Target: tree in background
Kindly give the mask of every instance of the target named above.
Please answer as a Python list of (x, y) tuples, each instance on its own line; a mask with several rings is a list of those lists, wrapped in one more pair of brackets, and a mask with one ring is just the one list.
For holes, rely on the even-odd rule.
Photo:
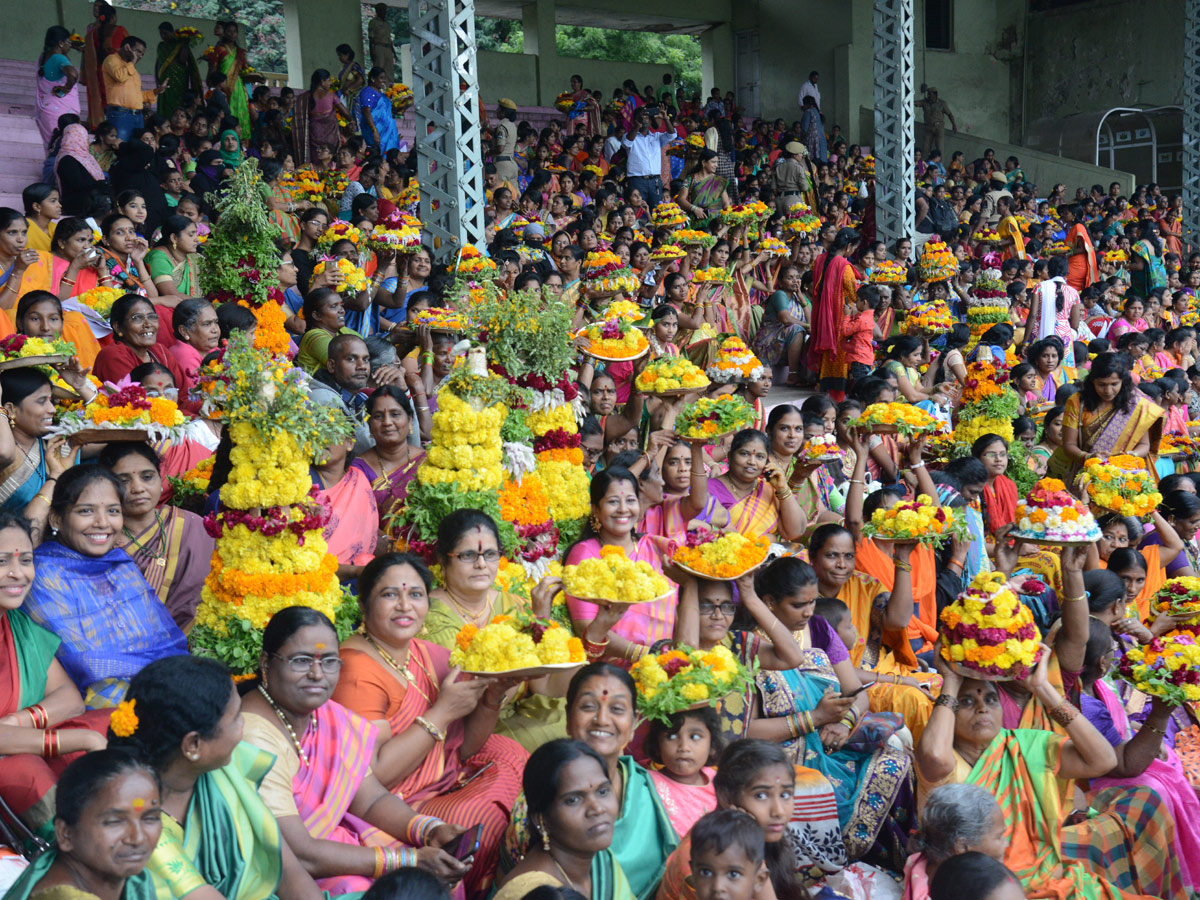
[[(282, 73), (287, 71), (283, 7), (282, 0), (172, 0), (167, 18), (174, 16), (194, 17), (209, 20), (236, 20), (240, 27), (240, 42), (246, 49), (249, 63), (260, 72)], [(164, 14), (164, 5), (160, 0), (118, 0), (117, 6), (160, 14)], [(152, 59), (157, 39), (155, 35), (145, 37), (150, 43), (150, 55)], [(210, 30), (205, 30), (205, 40), (211, 44), (215, 40)], [(331, 47), (330, 56), (334, 56)]]

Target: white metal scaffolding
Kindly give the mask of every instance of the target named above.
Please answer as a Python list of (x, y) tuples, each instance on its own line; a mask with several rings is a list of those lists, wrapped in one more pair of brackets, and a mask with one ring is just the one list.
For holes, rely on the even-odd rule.
[[(914, 26), (913, 0), (875, 0), (873, 21), (876, 183), (876, 225), (879, 239), (891, 242), (900, 237), (911, 237), (914, 229), (915, 200), (914, 135), (914, 64), (913, 60)], [(1195, 5), (1200, 0), (1188, 0)]]
[(1183, 216), (1184, 242), (1195, 245), (1200, 237), (1200, 0), (1185, 0), (1183, 88)]
[(414, 108), (416, 116), (415, 150), (421, 194), (421, 218), (424, 230), (432, 237), (435, 257), (442, 260), (455, 255), (464, 243), (482, 243), (484, 234), (484, 197), (473, 0), (410, 0), (409, 9), (412, 38)]

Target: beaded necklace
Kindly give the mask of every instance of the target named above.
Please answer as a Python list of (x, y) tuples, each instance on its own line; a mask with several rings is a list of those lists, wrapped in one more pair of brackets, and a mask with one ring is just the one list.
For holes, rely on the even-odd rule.
[[(260, 683), (258, 689), (284, 725), (286, 729), (302, 763), (307, 766), (309, 762), (307, 755), (302, 746), (293, 727), (282, 710)], [(315, 712), (310, 717), (311, 728), (315, 731), (317, 727)]]

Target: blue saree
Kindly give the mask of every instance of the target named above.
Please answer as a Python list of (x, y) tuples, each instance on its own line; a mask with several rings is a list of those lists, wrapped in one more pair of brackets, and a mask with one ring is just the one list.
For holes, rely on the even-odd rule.
[(36, 578), (22, 610), (61, 639), (57, 657), (84, 696), (88, 710), (115, 706), (123, 697), (130, 678), (149, 663), (163, 657), (188, 654), (186, 639), (141, 573), (132, 557), (122, 549), (114, 549), (99, 558), (87, 557), (51, 539), (35, 549)]
[(360, 124), (364, 124), (362, 131), (363, 139), (374, 149), (384, 154), (389, 150), (399, 148), (399, 135), (393, 114), (392, 102), (387, 96), (368, 85), (362, 89), (358, 97), (359, 110), (369, 110), (380, 139), (378, 145), (373, 141), (374, 136), (365, 125), (360, 112), (359, 116)]
[(47, 475), (44, 452), (46, 443), (43, 438), (38, 438), (35, 445), (38, 452), (27, 454), (22, 453), (10, 466), (0, 473), (0, 508), (10, 512), (21, 514), (47, 480)]

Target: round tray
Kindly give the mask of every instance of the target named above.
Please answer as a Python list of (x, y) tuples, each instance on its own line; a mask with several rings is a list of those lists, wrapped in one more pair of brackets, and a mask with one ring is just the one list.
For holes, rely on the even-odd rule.
[[(969, 668), (965, 667), (959, 662), (948, 660), (943, 657), (943, 662), (947, 663), (950, 669), (962, 677), (977, 680), (995, 682), (1015, 681), (1016, 679), (1010, 676), (1000, 676), (984, 674)], [(1031, 668), (1035, 668), (1040, 661), (1043, 651), (1039, 648), (1038, 654)]]
[(0, 362), (0, 371), (4, 371), (18, 368), (45, 365), (56, 365), (63, 364), (69, 361), (71, 357), (66, 354), (46, 354), (8, 359)]
[(644, 348), (635, 354), (630, 356), (620, 357), (612, 357), (606, 356), (593, 352), (586, 348), (584, 348), (580, 351), (596, 359), (608, 362), (632, 362), (637, 360), (648, 353), (650, 347), (648, 341)]
[(682, 396), (691, 393), (702, 392), (711, 387), (711, 380), (708, 385), (698, 387), (673, 389), (662, 391), (649, 391), (638, 388), (634, 384), (634, 389), (648, 397), (653, 397), (670, 398)]
[(1054, 547), (1077, 546), (1089, 546), (1095, 543), (1099, 539), (1093, 540), (1065, 541), (1034, 537), (1027, 537), (1010, 531), (1005, 537), (1011, 539), (1016, 543), (1030, 543), (1041, 546)]
[(701, 573), (672, 558), (671, 564), (677, 567), (682, 571), (686, 572), (696, 578), (703, 580), (717, 582), (732, 582), (755, 570), (767, 562), (769, 555), (769, 551), (761, 560), (736, 575), (732, 576), (719, 577), (714, 575)]
[[(712, 442), (745, 429), (741, 428), (736, 428), (702, 437), (687, 437), (675, 431), (675, 435), (678, 439), (688, 443), (707, 443)], [(748, 428), (752, 426), (748, 424), (743, 428)]]
[(586, 662), (568, 662), (570, 663), (551, 664), (500, 671), (487, 671), (463, 670), (463, 674), (473, 675), (483, 677), (506, 678), (521, 678), (528, 679), (577, 669), (584, 666)]
[(666, 599), (672, 595), (671, 591), (668, 592), (646, 601), (627, 601), (619, 599), (602, 599), (582, 597), (578, 597), (570, 593), (564, 589), (564, 593), (569, 597), (585, 602), (591, 603), (599, 606), (612, 605), (618, 605), (629, 606), (638, 605), (642, 603), (651, 603), (660, 601)]
[(139, 428), (91, 428), (84, 429), (67, 436), (67, 442), (72, 448), (92, 443), (133, 442), (149, 442), (150, 438), (147, 430)]
[(815, 458), (803, 458), (799, 456), (795, 457), (795, 466), (816, 467), (835, 461), (842, 460), (846, 458), (844, 454), (826, 454)]

